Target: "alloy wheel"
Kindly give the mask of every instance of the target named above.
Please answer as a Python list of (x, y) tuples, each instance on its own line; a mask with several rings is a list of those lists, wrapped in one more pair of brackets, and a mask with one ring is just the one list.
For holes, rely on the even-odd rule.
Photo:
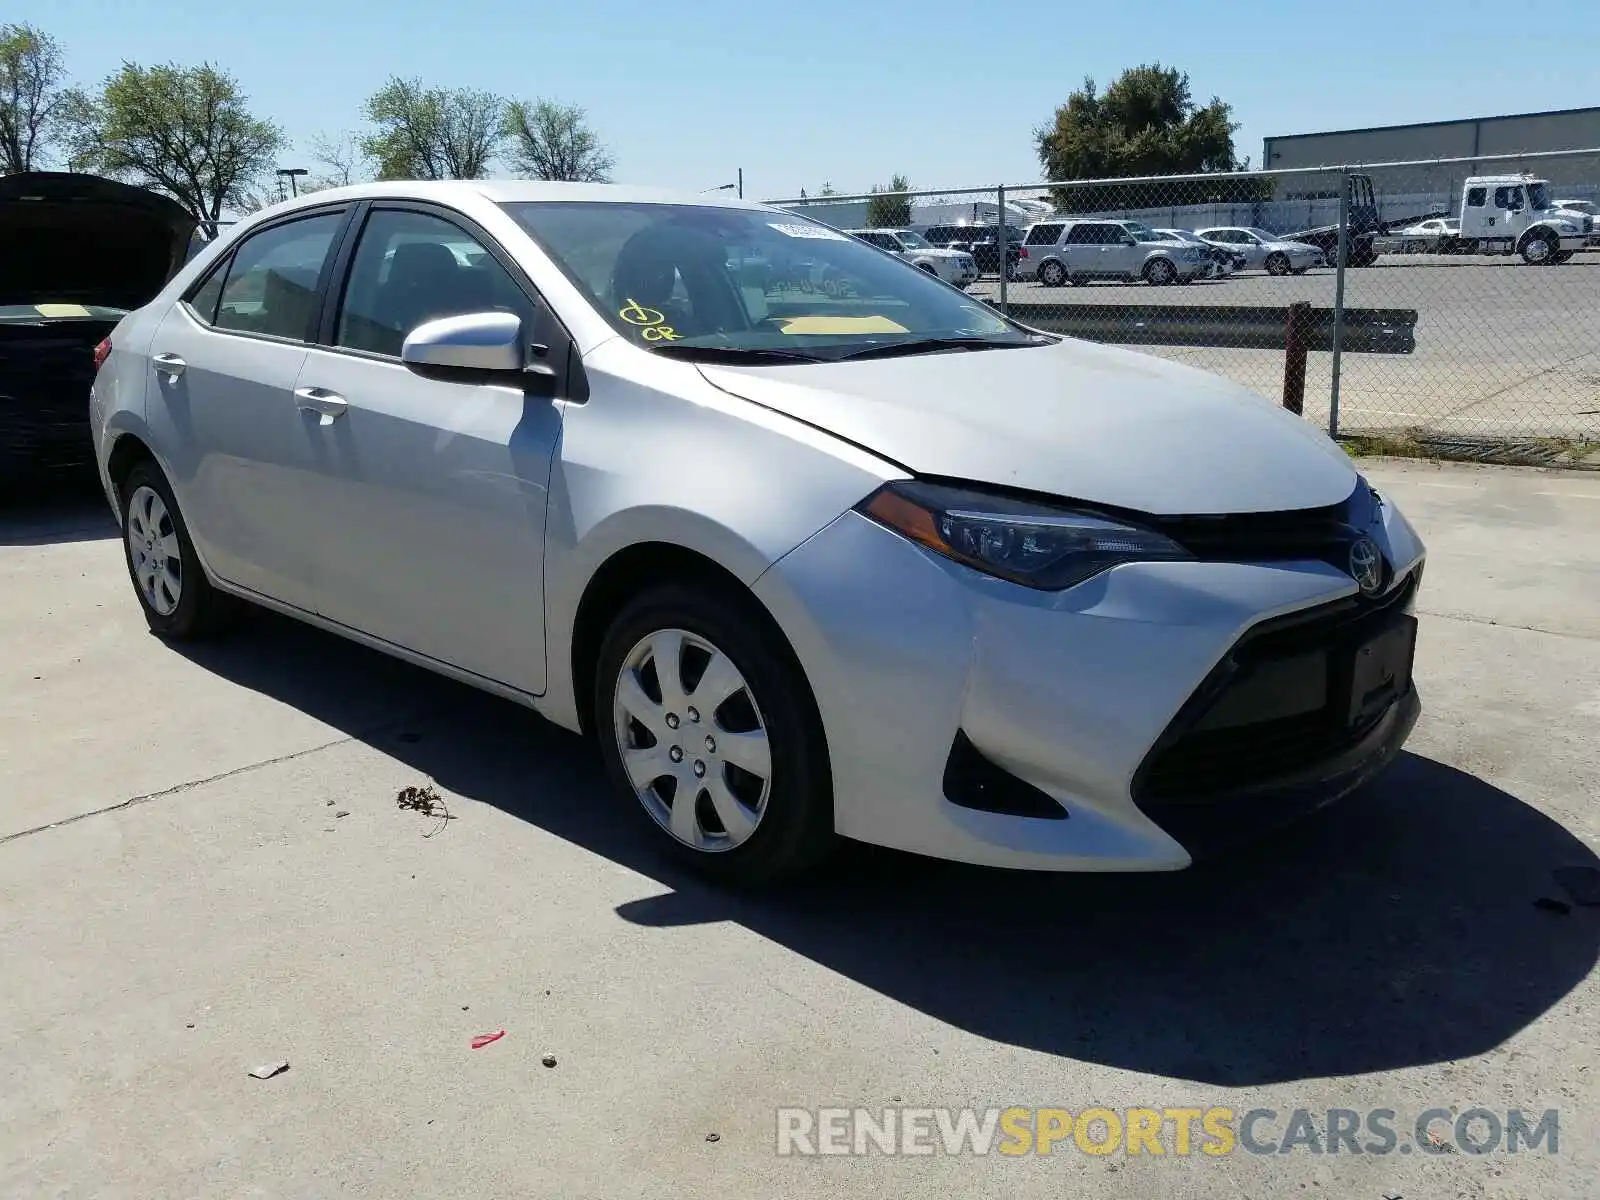
[(132, 494), (126, 520), (126, 537), (135, 580), (146, 603), (160, 616), (169, 616), (176, 611), (182, 597), (182, 558), (175, 525), (162, 497), (151, 487), (142, 485)]
[(668, 628), (644, 636), (625, 657), (613, 691), (613, 726), (622, 765), (639, 801), (661, 827), (680, 843), (699, 851), (722, 852), (743, 844), (755, 831), (765, 812), (772, 782), (772, 758), (766, 722), (750, 686), (731, 658), (708, 640), (682, 629)]

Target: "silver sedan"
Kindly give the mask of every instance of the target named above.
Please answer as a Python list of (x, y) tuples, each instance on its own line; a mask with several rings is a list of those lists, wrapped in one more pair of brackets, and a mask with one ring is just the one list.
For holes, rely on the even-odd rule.
[(1309, 244), (1281, 239), (1265, 230), (1251, 227), (1220, 227), (1195, 231), (1200, 238), (1244, 255), (1246, 269), (1262, 269), (1273, 275), (1301, 274), (1313, 266), (1323, 265), (1324, 259), (1321, 249)]
[(378, 183), (320, 192), (254, 215), (211, 245), (99, 346), (90, 413), (102, 483), (120, 522), (133, 593), (154, 633), (175, 640), (219, 631), (242, 601), (262, 605), (518, 702), (597, 741), (617, 793), (669, 850), (722, 879), (764, 882), (805, 870), (841, 836), (974, 863), (1058, 870), (1174, 870), (1227, 834), (1260, 828), (1353, 790), (1396, 757), (1419, 712), (1411, 671), (1422, 544), (1404, 519), (1314, 427), (1230, 383), (1173, 362), (1031, 331), (909, 265), (800, 215), (740, 201), (600, 186), (498, 181)]

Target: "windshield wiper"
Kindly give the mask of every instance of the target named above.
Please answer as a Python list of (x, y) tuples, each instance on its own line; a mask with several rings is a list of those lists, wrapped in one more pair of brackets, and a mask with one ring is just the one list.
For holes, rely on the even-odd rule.
[(814, 355), (786, 349), (703, 345), (676, 342), (659, 344), (649, 347), (653, 353), (665, 356), (716, 362), (743, 363), (819, 362), (825, 360)]
[(931, 337), (876, 345), (840, 355), (838, 361), (904, 356), (951, 350), (975, 350), (1009, 348), (1047, 344), (1041, 340), (997, 340), (985, 337)]

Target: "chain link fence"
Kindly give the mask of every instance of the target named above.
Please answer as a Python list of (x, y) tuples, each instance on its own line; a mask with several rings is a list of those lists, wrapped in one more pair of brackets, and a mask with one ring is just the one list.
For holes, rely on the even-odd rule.
[(971, 255), (981, 275), (966, 289), (1029, 326), (1160, 354), (1231, 378), (1347, 438), (1368, 438), (1380, 448), (1457, 457), (1600, 467), (1600, 149), (1493, 159), (1450, 159), (1270, 172), (1157, 177), (899, 193), (773, 201), (840, 229), (862, 231), (895, 228), (901, 254), (915, 261), (941, 248)]

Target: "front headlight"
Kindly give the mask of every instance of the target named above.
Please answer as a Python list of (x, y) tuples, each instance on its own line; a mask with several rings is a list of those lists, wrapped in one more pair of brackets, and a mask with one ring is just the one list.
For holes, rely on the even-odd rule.
[(939, 554), (996, 577), (1039, 590), (1063, 590), (1124, 562), (1188, 560), (1192, 555), (1165, 535), (1138, 526), (1087, 512), (965, 488), (909, 480), (888, 482), (857, 508), (868, 517)]

